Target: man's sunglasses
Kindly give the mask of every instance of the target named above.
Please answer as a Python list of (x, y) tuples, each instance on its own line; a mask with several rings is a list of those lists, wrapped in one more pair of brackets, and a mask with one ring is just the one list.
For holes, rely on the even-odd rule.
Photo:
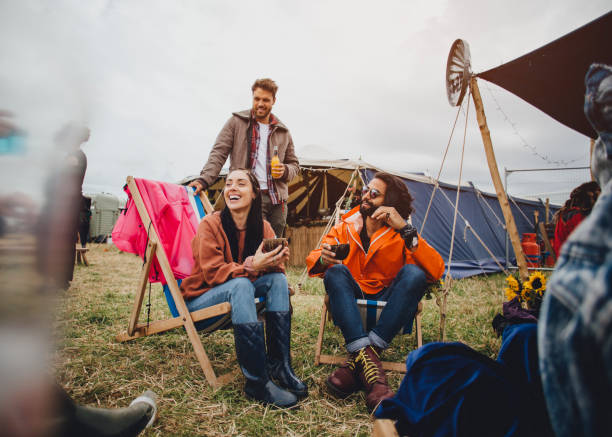
[(366, 187), (364, 187), (362, 191), (362, 198), (367, 194), (369, 193), (371, 199), (375, 199), (383, 194), (378, 190), (374, 188)]

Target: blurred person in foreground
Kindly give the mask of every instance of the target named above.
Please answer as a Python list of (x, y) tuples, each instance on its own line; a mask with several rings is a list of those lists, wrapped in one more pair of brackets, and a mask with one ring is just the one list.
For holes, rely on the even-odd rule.
[[(21, 437), (134, 436), (154, 421), (156, 409), (154, 392), (147, 391), (132, 401), (129, 407), (118, 409), (93, 408), (75, 404), (67, 393), (57, 385), (52, 374), (53, 338), (53, 308), (57, 308), (59, 291), (67, 276), (67, 265), (74, 262), (73, 254), (78, 213), (80, 189), (84, 167), (78, 156), (70, 159), (71, 153), (61, 155), (58, 160), (65, 164), (54, 168), (48, 160), (37, 159), (41, 150), (28, 150), (25, 146), (19, 153), (11, 154), (11, 148), (5, 148), (0, 155), (0, 214), (6, 218), (6, 225), (0, 235), (0, 269), (2, 276), (0, 283), (0, 435)], [(0, 111), (0, 141), (18, 132), (6, 119), (8, 113)], [(52, 189), (48, 188), (48, 180), (63, 182)], [(10, 191), (18, 187), (26, 192)], [(46, 204), (41, 212), (42, 198)], [(31, 172), (24, 177), (22, 173), (27, 170)]]
[(553, 248), (556, 258), (559, 257), (561, 248), (571, 233), (590, 213), (601, 191), (598, 183), (594, 181), (584, 183), (572, 190), (569, 198), (562, 207), (555, 215), (554, 219), (555, 225)]
[[(425, 241), (407, 221), (412, 211), (412, 197), (402, 179), (388, 173), (378, 172), (363, 191), (361, 204), (344, 215), (341, 221), (324, 237), (320, 248), (313, 250), (306, 259), (309, 275), (324, 277), (324, 285), (329, 298), (330, 310), (335, 324), (341, 329), (349, 356), (346, 362), (328, 377), (326, 383), (328, 390), (335, 396), (343, 398), (361, 389), (366, 389), (366, 405), (372, 412), (381, 400), (393, 396), (379, 357), (401, 328), (412, 322), (428, 282), (439, 280), (444, 271), (444, 263), (439, 253)], [(387, 302), (375, 327), (368, 333), (364, 329), (355, 299), (381, 300)], [(336, 259), (336, 253), (330, 249), (333, 244), (350, 244), (350, 251), (344, 260)]]
[(257, 79), (252, 86), (252, 108), (233, 113), (218, 135), (207, 162), (201, 172), (200, 177), (189, 185), (196, 187), (196, 193), (207, 188), (214, 183), (228, 156), (230, 157), (230, 171), (237, 168), (243, 168), (251, 170), (257, 178), (262, 194), (262, 208), (265, 219), (269, 221), (277, 237), (283, 237), (287, 215), (288, 183), (299, 173), (299, 163), (295, 154), (293, 140), (288, 129), (271, 111), (275, 103), (278, 87), (272, 79)]
[[(263, 253), (263, 239), (275, 237), (271, 224), (262, 218), (262, 197), (256, 177), (246, 169), (235, 169), (228, 174), (223, 194), (226, 206), (222, 211), (205, 216), (200, 223), (192, 243), (193, 256), (195, 261), (192, 274), (183, 280), (180, 287), (190, 312), (225, 302), (231, 303), (231, 314), (237, 359), (246, 380), (244, 391), (248, 396), (263, 403), (285, 408), (294, 406), (299, 398), (307, 396), (307, 386), (295, 375), (291, 366), (290, 347), (291, 317), (288, 285), (285, 273), (285, 264), (289, 258), (289, 246), (281, 245), (268, 252)], [(258, 320), (254, 298), (265, 295), (265, 338), (263, 323)]]
[(585, 114), (599, 135), (592, 153), (591, 168), (601, 188), (601, 193), (589, 216), (575, 229), (563, 246), (542, 305), (538, 336), (539, 355), (543, 389), (552, 425), (557, 436), (598, 436), (610, 435), (612, 428), (610, 409), (612, 397), (612, 66), (592, 64), (586, 76)]

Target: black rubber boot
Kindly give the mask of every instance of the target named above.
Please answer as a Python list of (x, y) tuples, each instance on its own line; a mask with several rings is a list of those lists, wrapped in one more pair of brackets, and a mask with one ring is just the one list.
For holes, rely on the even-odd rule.
[(300, 398), (305, 398), (308, 394), (308, 389), (305, 383), (295, 375), (291, 365), (290, 348), (291, 322), (291, 314), (289, 311), (279, 312), (272, 312), (266, 311), (266, 335), (268, 350), (268, 368), (270, 377), (281, 387), (291, 392)]
[(92, 437), (133, 437), (137, 435), (146, 427), (150, 426), (155, 418), (156, 412), (156, 396), (152, 391), (147, 391), (137, 398), (127, 408), (109, 409), (75, 405), (67, 394), (61, 389), (60, 394), (60, 414), (54, 427), (54, 432), (49, 434), (67, 437), (87, 436)]
[(261, 402), (283, 408), (288, 408), (297, 404), (297, 397), (293, 394), (277, 386), (269, 377), (267, 366), (263, 322), (254, 322), (256, 323), (234, 324), (234, 335), (237, 358), (242, 372), (245, 376), (246, 382), (244, 389), (245, 393), (250, 397)]

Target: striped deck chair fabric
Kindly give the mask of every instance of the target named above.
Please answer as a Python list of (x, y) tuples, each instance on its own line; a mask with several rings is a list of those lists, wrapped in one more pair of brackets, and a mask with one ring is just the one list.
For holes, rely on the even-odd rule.
[[(368, 332), (374, 328), (383, 310), (387, 303), (386, 301), (380, 301), (364, 299), (356, 299), (356, 301), (364, 329)], [(406, 324), (403, 329), (402, 333), (406, 334), (410, 334), (412, 331), (413, 320), (409, 320)]]

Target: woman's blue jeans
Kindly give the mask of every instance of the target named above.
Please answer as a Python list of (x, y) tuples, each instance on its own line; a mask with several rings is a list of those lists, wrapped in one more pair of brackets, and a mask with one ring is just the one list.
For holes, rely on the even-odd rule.
[(377, 300), (386, 301), (386, 305), (383, 309), (375, 327), (368, 334), (364, 329), (356, 302), (356, 298), (368, 298), (368, 294), (364, 294), (346, 266), (338, 264), (331, 267), (325, 272), (324, 285), (330, 301), (330, 310), (335, 324), (340, 328), (345, 340), (347, 351), (353, 353), (371, 344), (381, 348), (386, 348), (401, 328), (414, 319), (418, 304), (424, 294), (427, 283), (425, 273), (418, 266), (411, 264), (405, 265), (401, 268), (390, 286), (377, 296)]
[(266, 311), (289, 311), (289, 295), (287, 279), (284, 273), (268, 273), (251, 282), (248, 278), (235, 278), (212, 288), (196, 298), (186, 301), (186, 305), (190, 312), (205, 308), (224, 302), (229, 302), (231, 306), (231, 314), (232, 324), (255, 323), (257, 319), (256, 307), (254, 301), (255, 297), (265, 296)]

